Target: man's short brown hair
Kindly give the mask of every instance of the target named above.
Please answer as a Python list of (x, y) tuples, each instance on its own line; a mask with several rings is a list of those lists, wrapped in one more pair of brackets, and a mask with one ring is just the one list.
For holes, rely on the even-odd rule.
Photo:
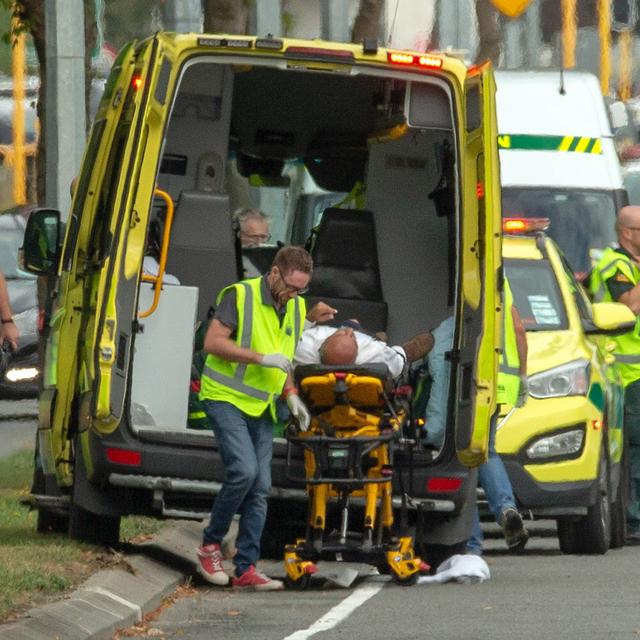
[(313, 261), (310, 254), (302, 247), (293, 245), (289, 245), (281, 248), (275, 255), (272, 266), (278, 267), (281, 273), (286, 274), (293, 270), (300, 271), (304, 273), (311, 274), (313, 269)]

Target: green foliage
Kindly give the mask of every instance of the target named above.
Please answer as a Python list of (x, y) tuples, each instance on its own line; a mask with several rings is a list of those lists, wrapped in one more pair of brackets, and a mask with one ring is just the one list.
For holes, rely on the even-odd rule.
[[(17, 453), (7, 458), (0, 459), (0, 489), (28, 490), (30, 485), (33, 473), (33, 452), (28, 450)], [(25, 423), (25, 429), (30, 428)]]
[[(27, 607), (76, 587), (94, 571), (119, 562), (119, 558), (105, 552), (102, 548), (70, 539), (64, 534), (47, 533), (42, 535), (36, 531), (37, 512), (22, 504), (21, 500), (28, 494), (33, 472), (33, 450), (19, 452), (0, 461), (0, 621), (4, 620), (18, 607)], [(122, 519), (121, 536), (123, 540), (150, 536), (159, 530), (163, 523), (153, 518), (131, 516)]]

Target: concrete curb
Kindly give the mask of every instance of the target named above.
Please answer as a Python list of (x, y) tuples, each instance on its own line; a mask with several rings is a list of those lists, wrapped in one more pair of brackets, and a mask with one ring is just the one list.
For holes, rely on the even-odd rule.
[(110, 569), (99, 571), (63, 600), (29, 610), (25, 618), (0, 626), (0, 640), (110, 640), (115, 632), (141, 621), (144, 615), (156, 609), (166, 597), (196, 571), (195, 549), (200, 542), (202, 523), (180, 522), (166, 526), (153, 540), (137, 546), (125, 559), (132, 569), (132, 573), (121, 569)]

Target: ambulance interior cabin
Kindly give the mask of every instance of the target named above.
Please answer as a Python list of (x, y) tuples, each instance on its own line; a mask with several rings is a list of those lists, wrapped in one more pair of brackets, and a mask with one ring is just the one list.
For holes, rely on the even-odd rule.
[[(272, 66), (223, 64), (202, 58), (186, 63), (174, 101), (156, 185), (170, 194), (175, 206), (165, 271), (178, 279), (179, 285), (163, 284), (157, 310), (140, 320), (143, 330), (135, 338), (131, 415), (133, 428), (179, 432), (186, 429), (195, 326), (205, 318), (220, 289), (244, 277), (242, 256), (231, 214), (240, 207), (258, 207), (271, 217), (271, 245), (247, 250), (266, 272), (280, 242), (305, 245), (313, 233), (314, 273), (307, 299), (308, 308), (321, 299), (338, 308), (337, 320), (357, 318), (368, 331), (386, 331), (390, 344), (401, 344), (420, 331), (434, 328), (453, 311), (457, 278), (457, 176), (452, 97), (448, 85), (439, 78), (395, 70), (392, 78), (382, 69), (353, 69), (351, 74), (280, 69)], [(154, 285), (140, 281), (139, 312), (150, 307)], [(163, 216), (162, 201), (154, 198), (152, 216)], [(154, 383), (148, 379), (148, 371), (154, 371)], [(192, 434), (210, 438), (208, 432)]]

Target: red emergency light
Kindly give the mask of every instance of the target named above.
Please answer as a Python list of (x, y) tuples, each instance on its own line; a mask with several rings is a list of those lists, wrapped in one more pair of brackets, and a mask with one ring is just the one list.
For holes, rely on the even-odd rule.
[(523, 218), (509, 217), (507, 218), (503, 218), (503, 233), (508, 234), (524, 234), (536, 232), (542, 232), (548, 230), (550, 223), (549, 218)]
[(394, 64), (408, 66), (417, 66), (429, 68), (440, 68), (443, 66), (443, 62), (442, 58), (436, 56), (425, 54), (419, 54), (419, 55), (403, 52), (389, 51), (391, 52), (387, 52), (387, 60)]

